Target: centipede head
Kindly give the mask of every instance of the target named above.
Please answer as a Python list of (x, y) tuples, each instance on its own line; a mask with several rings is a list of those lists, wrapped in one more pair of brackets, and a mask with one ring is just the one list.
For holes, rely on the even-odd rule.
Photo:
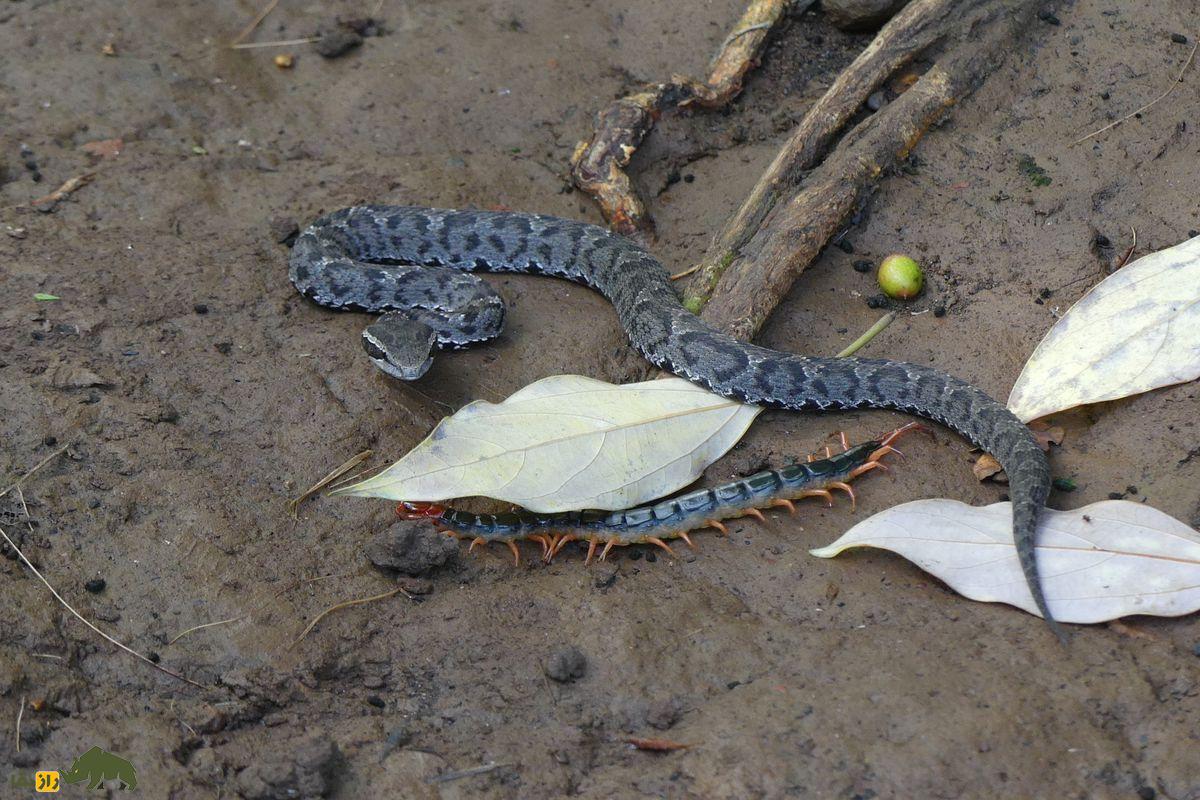
[(409, 520), (440, 517), (444, 512), (446, 507), (435, 503), (402, 501), (397, 506), (396, 513), (399, 518)]

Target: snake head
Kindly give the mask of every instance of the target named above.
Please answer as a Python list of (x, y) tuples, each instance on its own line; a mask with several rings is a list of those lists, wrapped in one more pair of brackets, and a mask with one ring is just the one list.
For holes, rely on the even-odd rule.
[(437, 339), (435, 331), (421, 322), (399, 313), (392, 312), (382, 316), (362, 333), (363, 346), (372, 361), (380, 370), (393, 377), (407, 381), (416, 380), (423, 376), (432, 364), (432, 352)]
[(435, 518), (444, 513), (445, 508), (437, 503), (403, 501), (398, 504), (396, 511), (397, 515), (400, 519), (412, 520), (430, 518)]

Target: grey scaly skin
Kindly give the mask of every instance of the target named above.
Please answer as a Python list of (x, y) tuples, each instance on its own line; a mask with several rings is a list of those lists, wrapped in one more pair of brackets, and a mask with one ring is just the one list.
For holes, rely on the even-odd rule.
[(1037, 519), (1049, 493), (1049, 464), (1028, 428), (1004, 407), (976, 387), (931, 367), (880, 359), (811, 357), (780, 352), (744, 343), (713, 329), (682, 307), (660, 262), (632, 241), (594, 225), (536, 214), (445, 210), (387, 206), (362, 206), (336, 211), (315, 221), (298, 236), (290, 260), (290, 278), (299, 291), (315, 302), (330, 308), (404, 312), (390, 317), (386, 332), (364, 335), (364, 345), (375, 364), (389, 374), (406, 379), (419, 377), (429, 364), (428, 341), (444, 347), (460, 347), (497, 336), (503, 325), (503, 302), (488, 285), (466, 271), (540, 273), (579, 282), (598, 290), (611, 302), (632, 344), (653, 364), (724, 396), (755, 404), (793, 410), (818, 409), (889, 408), (925, 417), (950, 427), (995, 456), (1007, 472), (1013, 511), (1013, 534), (1021, 567), (1040, 614), (1057, 630), (1039, 585), (1034, 548)]

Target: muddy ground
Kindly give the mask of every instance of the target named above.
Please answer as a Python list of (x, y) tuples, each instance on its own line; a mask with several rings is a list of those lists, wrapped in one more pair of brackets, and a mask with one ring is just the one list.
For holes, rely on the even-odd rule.
[[(809, 507), (799, 522), (739, 523), (728, 540), (703, 533), (698, 551), (672, 561), (634, 548), (586, 569), (579, 554), (514, 568), (503, 552), (450, 557), (403, 595), (335, 613), (295, 643), (322, 609), (398, 585), (367, 562), (368, 543), (399, 530), (385, 501), (314, 498), (293, 522), (285, 502), (350, 455), (374, 447), (379, 464), (400, 457), (448, 411), (476, 398), (497, 400), (538, 377), (569, 372), (608, 377), (626, 345), (607, 302), (579, 286), (527, 276), (492, 279), (510, 303), (510, 325), (499, 342), (442, 358), (419, 384), (401, 386), (372, 368), (356, 341), (365, 317), (316, 309), (293, 292), (271, 220), (298, 220), (359, 201), (527, 209), (598, 221), (593, 204), (564, 184), (565, 161), (599, 106), (641, 81), (701, 70), (743, 5), (741, 0), (606, 2), (578, 0), (281, 3), (252, 39), (303, 38), (337, 18), (376, 17), (384, 31), (331, 61), (304, 47), (233, 51), (224, 46), (261, 6), (258, 2), (5, 0), (0, 5), (0, 474), (4, 485), (65, 444), (67, 449), (22, 486), (28, 520), (14, 492), (0, 501), (3, 524), (68, 601), (119, 639), (211, 689), (186, 685), (113, 648), (67, 614), (13, 555), (1, 561), (4, 623), (0, 633), (0, 764), (22, 773), (64, 766), (93, 745), (130, 759), (146, 797), (316, 797), (927, 797), (1200, 798), (1200, 619), (1130, 619), (1128, 627), (1079, 627), (1067, 649), (1026, 613), (963, 600), (897, 556), (870, 551), (821, 562), (807, 554), (867, 514), (925, 495), (994, 503), (1005, 487), (974, 480), (967, 443), (947, 432), (909, 442), (902, 468), (862, 480), (859, 509)], [(931, 264), (931, 291), (870, 346), (870, 354), (939, 365), (1003, 397), (1042, 333), (1137, 238), (1138, 254), (1174, 244), (1199, 225), (1200, 80), (1193, 69), (1167, 102), (1081, 146), (1071, 140), (1141, 105), (1170, 85), (1198, 31), (1189, 0), (1140, 7), (1115, 0), (1078, 0), (1032, 28), (1001, 69), (920, 144), (908, 168), (886, 177), (861, 222), (807, 271), (759, 340), (778, 349), (832, 354), (874, 320), (872, 279), (852, 263), (906, 250)], [(871, 37), (840, 33), (811, 12), (791, 18), (729, 112), (668, 116), (633, 164), (659, 228), (656, 252), (673, 271), (692, 263), (771, 158), (789, 128)], [(1052, 467), (1079, 487), (1050, 501), (1068, 509), (1121, 493), (1197, 525), (1200, 477), (1196, 384), (1059, 416), (1068, 433)], [(838, 427), (857, 440), (895, 425), (903, 416), (869, 411), (834, 415), (768, 414), (707, 479), (809, 452)], [(16, 207), (87, 171), (95, 180), (45, 213)], [(568, 646), (584, 654), (584, 675), (559, 683), (545, 669)], [(633, 751), (621, 738), (657, 735), (692, 746), (669, 755)], [(122, 137), (121, 155), (97, 160), (81, 145)], [(440, 783), (429, 778), (490, 763), (495, 770)], [(1051, 180), (1039, 187), (1019, 165), (1027, 155)], [(271, 64), (279, 52), (297, 54), (290, 71)]]

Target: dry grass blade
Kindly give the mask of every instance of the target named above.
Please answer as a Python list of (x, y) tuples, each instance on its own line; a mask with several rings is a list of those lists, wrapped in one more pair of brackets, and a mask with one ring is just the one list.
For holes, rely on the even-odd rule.
[(655, 738), (626, 737), (623, 741), (639, 750), (655, 752), (669, 752), (691, 748), (692, 744), (681, 743), (665, 739)]
[(293, 648), (309, 634), (321, 620), (335, 611), (345, 608), (374, 602), (390, 598), (398, 594), (402, 594), (410, 600), (414, 599), (413, 595), (402, 587), (398, 587), (390, 591), (364, 598), (347, 601), (333, 605), (315, 617), (291, 645), (289, 649)]
[(97, 634), (115, 646), (149, 665), (155, 669), (177, 679), (201, 689), (208, 689), (204, 685), (190, 679), (155, 662), (146, 656), (134, 650), (100, 629), (84, 617), (64, 599), (35, 566), (28, 559), (23, 552), (1, 527), (0, 534), (21, 560), (48, 589), (59, 603), (81, 622)]
[(1184, 64), (1172, 84), (1163, 92), (1151, 101), (1132, 112), (1107, 125), (1072, 142), (1073, 146), (1107, 131), (1140, 114), (1167, 97), (1182, 82), (1183, 76), (1193, 60), (1200, 42), (1192, 46), (1192, 48)]
[(218, 621), (201, 624), (193, 626), (184, 630), (168, 641), (168, 646), (172, 645), (185, 635), (201, 629), (232, 623), (243, 619), (245, 615)]
[(240, 43), (256, 29), (278, 4), (279, 0), (270, 0), (267, 4), (251, 22), (246, 25), (232, 41), (230, 46), (235, 47)]
[(22, 695), (19, 702), (19, 707), (16, 719), (15, 728), (15, 749), (17, 753), (21, 753), (21, 727), (24, 709), (26, 702), (26, 697)]
[(318, 37), (305, 37), (296, 39), (271, 41), (265, 42), (241, 43), (230, 45), (231, 49), (240, 50), (291, 46), (314, 43), (319, 41)]
[(3, 497), (12, 491), (20, 487), (21, 484), (48, 463), (67, 449), (70, 445), (64, 445), (48, 455), (26, 473), (0, 492), (0, 497)]
[(330, 472), (298, 497), (289, 501), (288, 506), (293, 518), (297, 518), (299, 505), (352, 469), (356, 467), (372, 455), (374, 450), (365, 450), (347, 460)]

